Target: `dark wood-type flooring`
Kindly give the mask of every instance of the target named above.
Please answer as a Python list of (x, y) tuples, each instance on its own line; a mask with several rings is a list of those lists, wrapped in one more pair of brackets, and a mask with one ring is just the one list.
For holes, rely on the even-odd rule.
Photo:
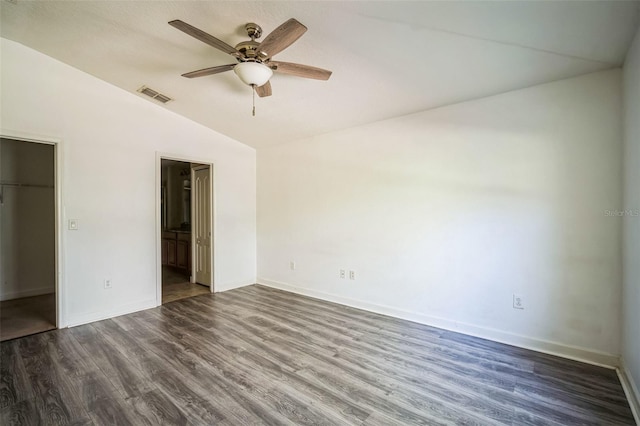
[(213, 295), (208, 294), (172, 302), (161, 307), (69, 329), (58, 330), (1, 343), (0, 424), (193, 425), (249, 425), (266, 424), (289, 425), (430, 425), (453, 424), (476, 425), (633, 425), (632, 413), (614, 371), (525, 350), (256, 285)]
[(10, 300), (0, 302), (0, 341), (3, 341), (42, 332), (52, 330), (56, 328), (56, 306), (55, 293)]
[(163, 304), (186, 298), (204, 294), (210, 294), (210, 288), (201, 284), (191, 283), (189, 280), (190, 278), (188, 273), (177, 269), (166, 266), (162, 266), (162, 302)]

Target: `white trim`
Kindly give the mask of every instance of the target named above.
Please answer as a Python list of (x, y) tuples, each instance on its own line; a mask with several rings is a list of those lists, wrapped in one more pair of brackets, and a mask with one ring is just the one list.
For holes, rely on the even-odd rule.
[(156, 302), (154, 298), (143, 302), (138, 302), (125, 305), (113, 310), (108, 310), (77, 315), (69, 318), (68, 327), (73, 327), (93, 322), (99, 321), (148, 309), (155, 308), (156, 306)]
[(258, 284), (299, 294), (333, 302), (356, 308), (411, 321), (443, 329), (457, 332), (506, 344), (595, 365), (613, 369), (619, 365), (619, 357), (615, 355), (593, 351), (587, 349), (534, 338), (485, 327), (478, 326), (453, 320), (403, 310), (392, 307), (381, 305), (299, 287), (285, 283), (258, 277)]
[(16, 291), (0, 294), (0, 301), (4, 301), (9, 300), (20, 298), (30, 297), (48, 294), (55, 292), (55, 288), (53, 289), (47, 285), (47, 287), (31, 288), (33, 289)]
[(22, 141), (54, 145), (54, 149), (55, 185), (54, 183), (55, 199), (55, 270), (56, 275), (55, 280), (56, 306), (56, 328), (63, 328), (67, 327), (67, 314), (65, 270), (64, 268), (65, 262), (64, 226), (63, 189), (63, 177), (64, 165), (63, 144), (61, 139), (54, 137), (29, 133), (15, 130), (0, 128), (0, 137)]
[(216, 168), (213, 163), (210, 163), (210, 179), (211, 185), (210, 189), (212, 192), (210, 198), (211, 220), (211, 225), (210, 229), (212, 234), (210, 243), (211, 245), (211, 262), (210, 266), (211, 274), (211, 281), (210, 292), (215, 293), (215, 287), (219, 281), (218, 272), (216, 266), (220, 264), (216, 261), (217, 255), (217, 233), (218, 227), (216, 223), (216, 194), (217, 196), (216, 184), (217, 180), (216, 175)]
[(232, 282), (224, 284), (218, 284), (216, 293), (217, 292), (223, 292), (239, 288), (256, 284), (254, 281), (238, 281), (236, 282)]
[(53, 137), (12, 130), (8, 129), (0, 129), (0, 136), (3, 138), (18, 140), (28, 142), (41, 143), (50, 144), (54, 145), (62, 142), (61, 139)]
[(56, 213), (55, 224), (56, 228), (55, 232), (56, 244), (56, 291), (57, 311), (56, 324), (59, 329), (67, 327), (66, 321), (68, 316), (67, 307), (68, 294), (66, 290), (65, 269), (65, 258), (64, 243), (65, 239), (64, 226), (65, 219), (63, 199), (64, 199), (63, 176), (64, 165), (63, 143), (59, 140), (55, 145), (54, 153), (56, 162), (55, 167), (55, 171)]
[[(190, 244), (191, 257), (190, 261), (191, 265), (190, 282), (194, 284), (196, 283), (196, 256), (192, 255), (197, 252), (196, 251), (196, 238), (194, 238), (194, 228), (196, 212), (195, 211), (195, 205), (196, 197), (194, 197), (194, 193), (195, 171), (193, 167), (190, 167), (191, 196), (190, 197), (190, 215), (191, 233)], [(166, 223), (166, 217), (165, 220)]]
[(640, 391), (637, 384), (627, 368), (623, 356), (620, 360), (620, 366), (617, 370), (618, 375), (636, 422), (636, 424), (640, 425)]
[[(212, 196), (210, 197), (211, 227), (212, 231), (211, 252), (211, 275), (210, 292), (213, 293), (217, 285), (217, 271), (215, 267), (218, 263), (216, 258), (218, 252), (215, 250), (217, 229), (215, 203), (216, 189), (215, 170), (214, 163), (209, 160), (203, 160), (198, 158), (171, 153), (156, 151), (156, 246), (156, 306), (162, 306), (162, 278), (161, 247), (162, 239), (161, 230), (162, 226), (161, 221), (161, 163), (162, 159), (172, 160), (209, 165)], [(193, 234), (192, 236), (192, 250), (193, 248)], [(193, 207), (191, 210), (193, 216)]]

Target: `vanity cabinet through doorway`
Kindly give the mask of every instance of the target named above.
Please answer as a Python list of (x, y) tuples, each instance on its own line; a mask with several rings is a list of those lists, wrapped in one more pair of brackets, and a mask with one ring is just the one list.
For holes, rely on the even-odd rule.
[(165, 265), (174, 267), (191, 273), (191, 235), (190, 231), (162, 231), (162, 244), (161, 248), (162, 252), (162, 264)]

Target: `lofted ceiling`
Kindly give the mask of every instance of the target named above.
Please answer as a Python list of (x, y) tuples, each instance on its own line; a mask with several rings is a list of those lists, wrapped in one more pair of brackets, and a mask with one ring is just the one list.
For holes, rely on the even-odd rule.
[[(640, 19), (640, 1), (400, 1), (352, 2), (136, 1), (43, 1), (1, 0), (0, 35), (41, 52), (141, 97), (136, 91), (143, 84), (175, 99), (162, 107), (175, 112), (256, 148), (315, 136), (327, 132), (596, 71), (621, 66)], [(192, 79), (180, 77), (185, 72), (234, 62), (233, 58), (171, 27), (167, 22), (178, 18), (232, 45), (248, 38), (243, 26), (248, 22), (258, 22), (266, 35), (292, 16), (308, 27), (307, 33), (289, 48), (275, 56), (276, 60), (303, 63), (334, 71), (329, 81), (317, 81), (279, 74), (272, 76), (273, 96), (256, 100), (257, 114), (251, 117), (251, 88), (242, 84), (233, 72)]]

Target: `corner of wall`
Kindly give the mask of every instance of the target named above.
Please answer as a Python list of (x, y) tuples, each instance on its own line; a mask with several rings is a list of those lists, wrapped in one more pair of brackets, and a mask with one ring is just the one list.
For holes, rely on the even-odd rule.
[(624, 359), (621, 357), (620, 366), (617, 370), (619, 378), (637, 424), (640, 425), (640, 391), (637, 383), (626, 366)]
[(623, 69), (623, 120), (624, 144), (623, 207), (625, 214), (623, 222), (623, 298), (622, 324), (623, 348), (619, 375), (637, 423), (640, 424), (640, 324), (638, 310), (640, 306), (640, 268), (636, 260), (640, 249), (640, 218), (638, 214), (640, 203), (637, 187), (640, 182), (639, 163), (640, 155), (640, 126), (637, 119), (640, 108), (639, 96), (640, 92), (640, 26), (627, 54)]

